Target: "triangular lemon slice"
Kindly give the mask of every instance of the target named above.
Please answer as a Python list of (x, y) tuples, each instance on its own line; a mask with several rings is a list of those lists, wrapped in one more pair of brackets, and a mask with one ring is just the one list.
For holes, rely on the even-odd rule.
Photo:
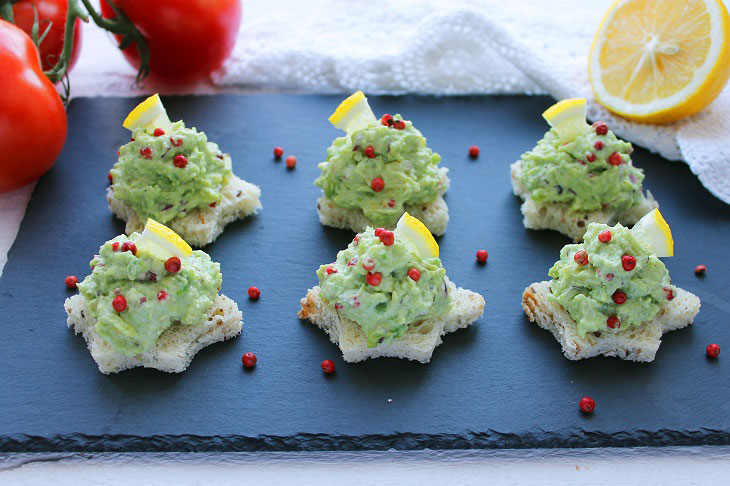
[(355, 131), (379, 123), (368, 103), (367, 99), (361, 90), (359, 90), (343, 101), (329, 118), (329, 121), (337, 128), (345, 131), (349, 134)]
[(131, 111), (123, 122), (123, 127), (133, 132), (138, 127), (153, 129), (156, 128), (161, 128), (165, 130), (169, 130), (171, 126), (171, 122), (160, 99), (159, 94), (155, 94), (142, 102)]
[(649, 245), (654, 253), (659, 257), (669, 257), (673, 256), (673, 238), (669, 226), (658, 209), (654, 209), (642, 217), (634, 226), (630, 231), (634, 236)]
[(559, 101), (546, 110), (542, 115), (549, 124), (556, 129), (561, 141), (566, 142), (571, 142), (587, 127), (586, 116), (586, 100), (582, 98), (572, 98)]
[(192, 255), (192, 249), (178, 234), (166, 226), (148, 217), (144, 230), (141, 235), (136, 241), (138, 252), (142, 255), (146, 254), (164, 260), (172, 256), (182, 257)]
[(405, 212), (396, 225), (395, 233), (400, 240), (423, 258), (435, 258), (439, 257), (439, 246), (426, 226), (418, 219)]

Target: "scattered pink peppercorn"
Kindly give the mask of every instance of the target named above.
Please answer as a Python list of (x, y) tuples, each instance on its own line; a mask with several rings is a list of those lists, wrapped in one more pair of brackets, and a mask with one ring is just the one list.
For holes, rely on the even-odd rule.
[(611, 231), (607, 230), (605, 230), (600, 232), (598, 236), (598, 240), (602, 243), (607, 243), (611, 241), (612, 235)]
[(636, 264), (636, 259), (634, 256), (630, 255), (623, 255), (621, 260), (623, 269), (626, 271), (631, 271), (635, 268)]
[(420, 271), (416, 268), (410, 268), (407, 273), (408, 277), (417, 282), (420, 279), (421, 275)]
[(612, 273), (608, 273), (604, 276), (606, 276), (606, 279), (610, 281), (611, 280), (614, 278), (614, 274)]
[(285, 160), (286, 165), (289, 170), (291, 170), (295, 168), (297, 161), (296, 157), (292, 155), (289, 155)]
[(393, 128), (395, 128), (399, 130), (403, 130), (406, 128), (406, 124), (404, 120), (394, 120), (392, 124)]
[(380, 233), (379, 237), (380, 241), (386, 246), (392, 246), (394, 243), (394, 233), (388, 230), (384, 230)]
[(383, 179), (381, 178), (373, 178), (371, 182), (371, 188), (376, 192), (381, 192), (385, 187), (385, 183)]
[(590, 163), (590, 162), (594, 162), (596, 159), (596, 155), (592, 152), (587, 152), (585, 158), (586, 156), (586, 160)]
[(392, 115), (388, 114), (384, 114), (381, 118), (381, 123), (385, 126), (392, 126), (393, 122), (393, 118)]
[(377, 237), (379, 237), (382, 232), (386, 230), (385, 229), (381, 227), (379, 227), (374, 231), (374, 235)]
[(108, 179), (110, 183), (113, 183), (113, 177), (110, 171), (108, 174)]
[(607, 326), (611, 329), (619, 329), (621, 325), (620, 320), (617, 316), (614, 315), (607, 318)]
[(214, 203), (210, 203), (209, 206), (209, 207), (214, 208), (217, 206), (217, 202), (212, 202)]
[(715, 358), (719, 355), (721, 350), (719, 345), (717, 344), (711, 343), (713, 344), (709, 344), (706, 348), (706, 352), (707, 356), (711, 358)]
[(579, 406), (581, 412), (589, 414), (595, 410), (596, 404), (594, 399), (586, 396), (580, 399)]
[(593, 128), (594, 128), (597, 135), (606, 135), (608, 131), (608, 127), (606, 123), (601, 121), (598, 121), (593, 124)]
[(355, 266), (359, 260), (358, 257), (353, 257), (353, 258), (349, 260), (347, 266)]
[(382, 276), (380, 272), (372, 273), (369, 272), (366, 276), (366, 281), (369, 285), (373, 286), (377, 286), (381, 283), (382, 279)]
[(65, 277), (64, 282), (67, 287), (71, 289), (76, 288), (78, 282), (78, 278), (75, 276), (71, 275)]
[(252, 286), (248, 288), (248, 294), (250, 299), (255, 300), (259, 299), (261, 291), (257, 288), (258, 287)]
[(615, 152), (609, 156), (609, 163), (614, 166), (618, 166), (623, 163), (623, 160), (620, 154), (619, 154)]
[(368, 158), (375, 158), (376, 156), (375, 150), (373, 146), (369, 145), (364, 150), (364, 155)]
[(257, 358), (255, 354), (251, 352), (247, 352), (242, 355), (242, 365), (246, 368), (252, 368), (256, 365), (257, 361)]
[(356, 245), (359, 244), (359, 237), (357, 234), (353, 239), (353, 241)]
[(165, 261), (164, 266), (166, 271), (170, 273), (176, 273), (180, 271), (181, 267), (181, 263), (180, 259), (176, 256), (172, 256)]
[(179, 154), (174, 157), (173, 162), (174, 166), (179, 168), (183, 168), (187, 165), (188, 161), (186, 157), (186, 156)]
[(284, 154), (284, 150), (282, 147), (278, 146), (277, 146), (273, 149), (273, 153), (276, 160), (280, 160), (283, 154)]
[(475, 145), (473, 145), (469, 147), (468, 152), (469, 156), (473, 159), (474, 159), (478, 158), (480, 151), (479, 147)]
[(132, 254), (136, 256), (137, 250), (135, 243), (131, 242), (126, 242), (121, 245), (121, 251), (124, 252), (128, 251), (132, 253)]
[(694, 272), (696, 275), (701, 276), (705, 275), (707, 269), (706, 265), (702, 264), (700, 264), (695, 267)]
[(578, 250), (574, 255), (574, 260), (578, 265), (583, 266), (587, 265), (589, 261), (587, 252), (584, 250)]
[(119, 250), (119, 246), (120, 246), (119, 242), (114, 242), (112, 245), (112, 250), (115, 252)]
[(663, 289), (665, 293), (666, 297), (667, 300), (670, 301), (675, 297), (674, 292), (672, 288), (667, 286)]
[(141, 149), (140, 150), (140, 154), (143, 158), (147, 159), (151, 159), (152, 157), (152, 150), (150, 147), (146, 147)]
[(335, 372), (335, 364), (332, 360), (326, 359), (322, 361), (321, 366), (323, 372), (327, 374), (331, 374)]
[(127, 307), (127, 302), (124, 296), (120, 295), (117, 295), (112, 301), (112, 306), (116, 312), (123, 312)]
[(130, 137), (130, 141), (133, 142), (135, 141), (135, 138), (134, 137)]
[(393, 208), (395, 206), (396, 202), (394, 199), (391, 199), (387, 204), (389, 207)]
[(615, 304), (620, 305), (624, 304), (626, 302), (627, 298), (626, 294), (622, 291), (618, 290), (613, 293), (612, 298)]
[(183, 141), (182, 139), (178, 139), (176, 140), (171, 137), (169, 138), (171, 144), (174, 146), (178, 147), (182, 145)]
[(479, 249), (476, 253), (476, 259), (478, 263), (484, 263), (487, 261), (488, 257), (488, 252), (485, 250)]
[(164, 290), (160, 290), (159, 292), (158, 290), (157, 297), (158, 301), (161, 301), (167, 299), (168, 295), (168, 293)]
[(337, 269), (332, 266), (327, 266), (325, 272), (329, 275), (336, 273), (337, 273)]
[(602, 150), (604, 145), (602, 141), (599, 140), (594, 143), (594, 148), (599, 151)]
[(165, 133), (164, 129), (160, 128), (155, 128), (154, 132), (153, 133), (154, 136), (157, 137), (165, 135)]

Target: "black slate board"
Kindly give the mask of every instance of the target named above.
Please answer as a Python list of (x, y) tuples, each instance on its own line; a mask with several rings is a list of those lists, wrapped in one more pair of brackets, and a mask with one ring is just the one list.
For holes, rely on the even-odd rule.
[[(556, 233), (528, 231), (522, 227), (518, 199), (511, 194), (508, 165), (540, 138), (546, 127), (539, 114), (552, 102), (545, 97), (470, 97), (462, 98), (370, 97), (375, 113), (402, 113), (421, 130), (449, 168), (453, 184), (447, 198), (452, 214), (447, 234), (440, 240), (443, 261), (451, 279), (486, 296), (486, 316), (470, 328), (447, 336), (428, 366), (389, 358), (347, 365), (322, 331), (297, 319), (298, 301), (316, 281), (314, 270), (349, 242), (353, 234), (320, 226), (313, 206), (320, 190), (312, 184), (326, 149), (338, 132), (325, 121), (341, 96), (251, 95), (244, 96), (176, 97), (164, 100), (171, 115), (203, 130), (233, 156), (235, 173), (262, 186), (264, 210), (257, 216), (230, 225), (216, 243), (205, 249), (223, 266), (223, 292), (237, 301), (245, 316), (243, 336), (203, 350), (184, 374), (172, 375), (142, 368), (110, 376), (100, 375), (81, 338), (66, 328), (63, 300), (71, 294), (62, 283), (66, 274), (87, 275), (90, 258), (103, 241), (123, 232), (123, 224), (111, 216), (104, 199), (107, 172), (129, 134), (119, 123), (137, 99), (76, 99), (69, 108), (69, 138), (60, 160), (38, 184), (0, 282), (0, 451), (165, 451), (516, 447), (571, 447), (712, 444), (730, 444), (729, 356), (706, 360), (703, 348), (712, 341), (730, 348), (727, 245), (730, 240), (730, 208), (712, 197), (682, 163), (671, 163), (638, 148), (633, 160), (647, 172), (646, 185), (656, 196), (674, 232), (677, 255), (665, 261), (676, 284), (700, 295), (704, 305), (693, 327), (666, 335), (655, 362), (643, 364), (600, 358), (570, 363), (550, 334), (527, 322), (520, 307), (521, 292), (530, 282), (543, 280), (567, 238)], [(297, 170), (289, 171), (270, 155), (275, 144), (298, 156)], [(576, 402), (586, 393), (599, 403), (592, 417), (580, 415)], [(250, 349), (260, 358), (255, 371), (243, 371), (239, 356)], [(319, 368), (322, 358), (334, 358), (338, 372), (326, 377)], [(249, 284), (261, 288), (262, 300), (252, 303), (245, 295)], [(489, 250), (487, 266), (474, 264), (475, 249)], [(476, 162), (466, 156), (468, 145), (480, 144), (482, 155)], [(692, 272), (696, 263), (708, 264), (707, 276), (699, 279)]]

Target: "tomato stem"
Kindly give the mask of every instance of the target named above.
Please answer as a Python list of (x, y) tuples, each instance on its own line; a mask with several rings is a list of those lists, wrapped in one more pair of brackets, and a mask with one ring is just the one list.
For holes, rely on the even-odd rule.
[(0, 18), (14, 24), (14, 17), (12, 7), (12, 2), (9, 0), (0, 1)]
[(62, 79), (66, 74), (73, 47), (75, 30), (74, 28), (76, 19), (79, 18), (88, 23), (88, 17), (78, 4), (76, 0), (69, 0), (67, 10), (63, 49), (56, 64), (50, 70), (43, 72), (54, 84)]

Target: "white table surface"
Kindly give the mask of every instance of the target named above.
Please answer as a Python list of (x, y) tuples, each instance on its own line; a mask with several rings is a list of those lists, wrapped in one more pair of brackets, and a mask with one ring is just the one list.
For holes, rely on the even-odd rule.
[[(221, 484), (422, 484), (515, 484), (559, 485), (568, 484), (614, 485), (730, 485), (730, 446), (702, 447), (543, 450), (423, 451), (258, 453), (176, 454), (0, 454), (0, 485), (44, 484), (73, 485), (99, 484), (106, 485), (129, 484), (194, 485), (215, 482)], [(129, 67), (106, 34), (93, 25), (84, 25), (84, 41), (82, 55), (71, 77), (73, 96), (135, 96), (156, 91), (169, 92), (162, 87), (147, 84), (141, 87), (134, 84), (134, 70)], [(4, 267), (7, 252), (15, 237), (33, 188), (32, 184), (14, 192), (0, 195), (0, 273)], [(176, 92), (209, 94), (221, 91), (207, 81)], [(248, 9), (265, 8), (265, 2), (250, 2)], [(115, 86), (111, 93), (107, 86)]]

